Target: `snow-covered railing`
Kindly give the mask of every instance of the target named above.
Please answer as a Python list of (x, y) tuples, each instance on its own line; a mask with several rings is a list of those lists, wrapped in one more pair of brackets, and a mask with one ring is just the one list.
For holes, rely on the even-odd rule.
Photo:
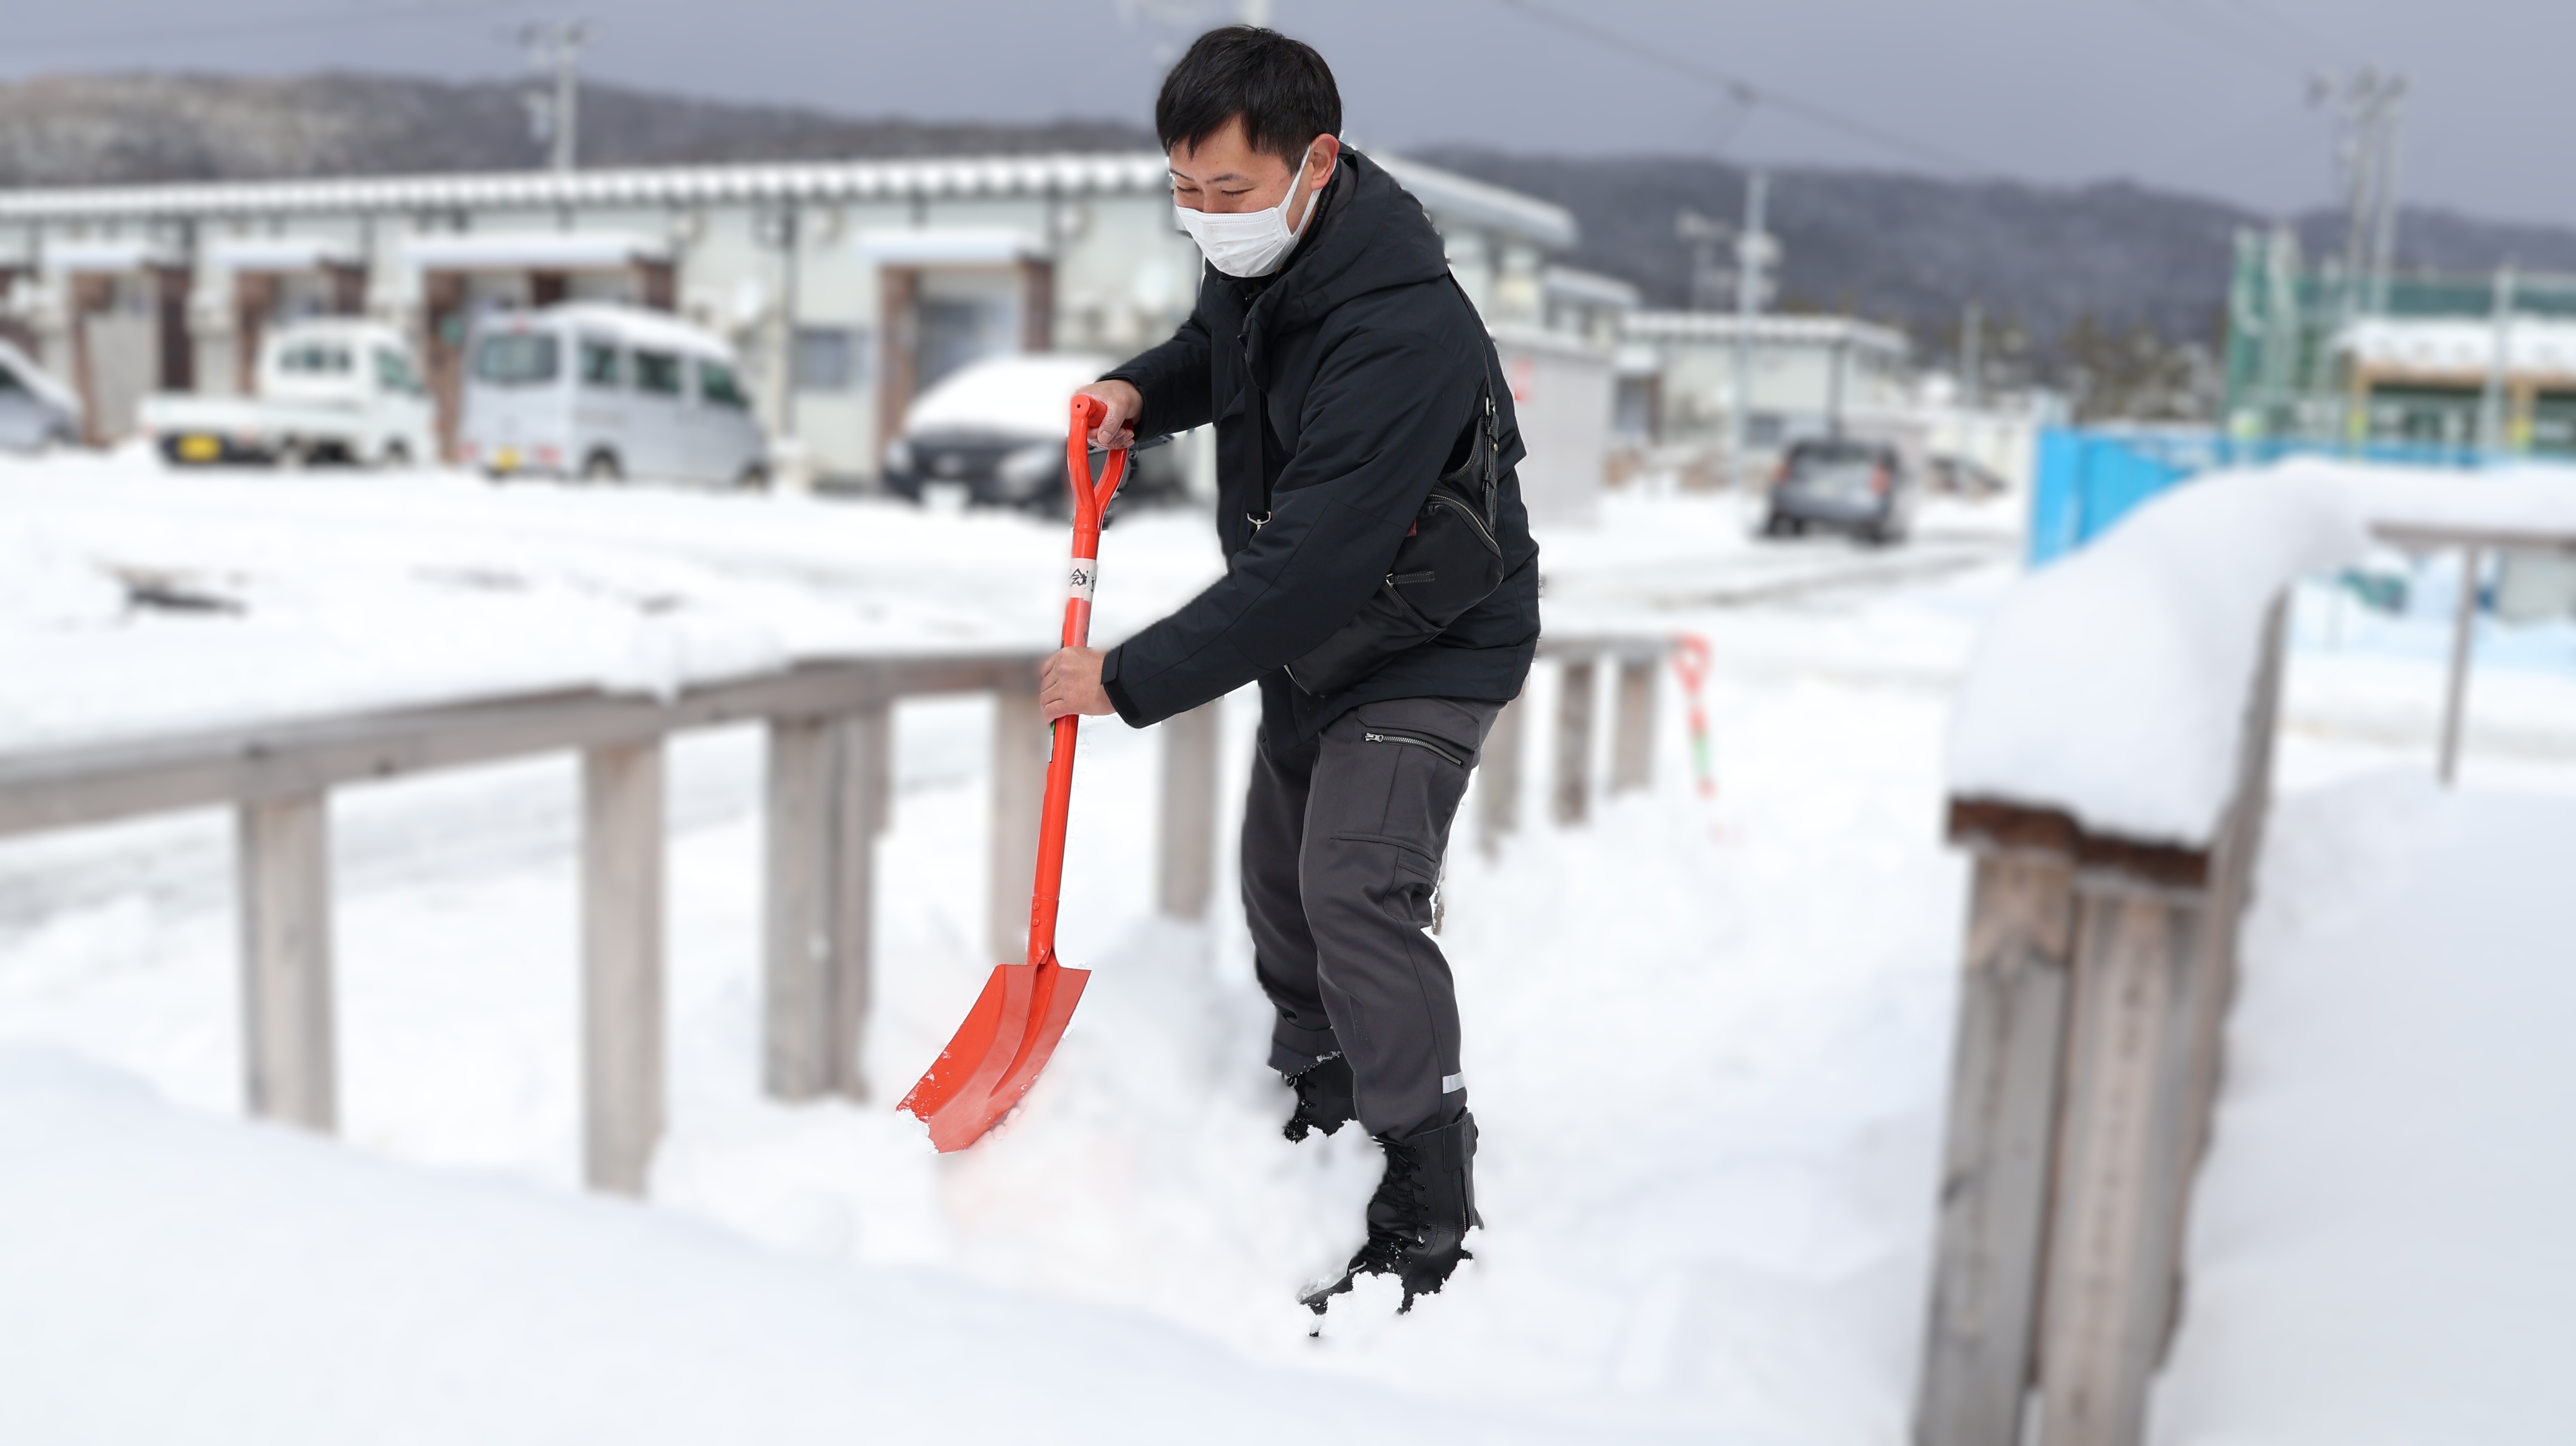
[[(0, 837), (210, 805), (235, 808), (247, 1104), (253, 1113), (329, 1132), (337, 1118), (328, 796), (338, 786), (570, 749), (581, 752), (582, 1025), (585, 1179), (596, 1188), (639, 1191), (663, 1122), (664, 739), (682, 730), (759, 720), (768, 726), (764, 1085), (786, 1099), (861, 1092), (860, 1046), (869, 993), (873, 839), (888, 822), (890, 707), (899, 697), (989, 691), (1002, 718), (1035, 717), (1035, 654), (978, 653), (817, 661), (777, 673), (693, 687), (667, 699), (576, 690), (360, 713), (0, 757)], [(1204, 709), (1163, 725), (1168, 750), (1161, 902), (1176, 913), (1205, 910), (1215, 794), (1215, 712)], [(994, 880), (1024, 881), (1033, 866), (1046, 733), (1032, 725), (994, 729), (991, 843)], [(990, 935), (996, 956), (1016, 954), (1027, 898), (1016, 882), (991, 890)]]
[[(2302, 463), (2211, 479), (2157, 498), (2091, 548), (2027, 578), (1997, 611), (1957, 697), (1950, 749), (1950, 837), (1975, 855), (1942, 1179), (1936, 1261), (1917, 1406), (1917, 1446), (1985, 1446), (2020, 1441), (2035, 1402), (2040, 1446), (2133, 1446), (2142, 1436), (2149, 1384), (2182, 1309), (2180, 1258), (2193, 1171), (2208, 1140), (2241, 917), (2255, 887), (2284, 670), (2288, 589), (2301, 575), (2357, 561), (2374, 539), (2423, 549), (2485, 546), (2576, 547), (2576, 473), (2461, 477)], [(2446, 777), (2464, 692), (2472, 582), (2455, 642), (2444, 747)]]
[[(873, 841), (889, 824), (893, 703), (905, 697), (970, 691), (994, 694), (998, 720), (1030, 720), (993, 729), (987, 936), (996, 958), (1016, 958), (1025, 929), (1049, 733), (1036, 725), (1036, 653), (981, 652), (817, 660), (784, 671), (690, 687), (670, 697), (569, 690), (329, 716), (0, 756), (0, 838), (209, 806), (235, 809), (246, 1100), (251, 1113), (329, 1133), (338, 1123), (329, 797), (333, 788), (546, 753), (581, 752), (581, 937), (584, 1179), (595, 1188), (639, 1193), (664, 1124), (664, 739), (690, 729), (760, 721), (767, 726), (763, 1087), (776, 1098), (865, 1097), (861, 1049), (872, 988)], [(1606, 660), (1619, 667), (1610, 782), (1613, 791), (1649, 782), (1656, 671), (1669, 643), (1658, 637), (1549, 638), (1541, 651), (1561, 663), (1555, 794), (1557, 818), (1578, 821), (1587, 809), (1596, 669)], [(1214, 889), (1221, 702), (1159, 724), (1163, 747), (1156, 904), (1174, 917), (1204, 917)], [(1489, 841), (1515, 824), (1521, 752), (1518, 705), (1506, 709), (1484, 754), (1480, 824)]]
[[(1588, 817), (1593, 787), (1594, 727), (1604, 666), (1612, 670), (1614, 706), (1606, 788), (1613, 794), (1650, 785), (1659, 673), (1672, 648), (1672, 638), (1657, 634), (1618, 635), (1543, 636), (1539, 656), (1559, 667), (1552, 759), (1551, 816), (1558, 824), (1576, 824)], [(1499, 714), (1480, 755), (1476, 785), (1478, 846), (1490, 855), (1519, 824), (1524, 764), (1527, 694)]]

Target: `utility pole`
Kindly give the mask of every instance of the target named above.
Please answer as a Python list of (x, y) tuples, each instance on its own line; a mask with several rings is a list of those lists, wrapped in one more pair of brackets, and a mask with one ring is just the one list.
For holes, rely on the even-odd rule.
[(2375, 315), (2387, 312), (2397, 212), (2398, 142), (2407, 83), (2403, 75), (2391, 75), (2383, 84), (2375, 137), (2377, 152), (2375, 168), (2376, 212), (2370, 275), (2370, 309)]
[(1740, 496), (1749, 496), (1752, 480), (1748, 457), (1752, 375), (1751, 350), (1754, 323), (1765, 299), (1768, 267), (1778, 259), (1778, 249), (1766, 229), (1767, 173), (1757, 169), (1747, 174), (1743, 225), (1736, 241), (1736, 322), (1733, 351), (1734, 396), (1730, 414), (1730, 468), (1733, 483)]
[(532, 69), (551, 73), (551, 94), (531, 91), (526, 98), (536, 139), (550, 143), (550, 167), (565, 174), (576, 168), (578, 128), (578, 68), (580, 55), (591, 40), (589, 23), (579, 20), (567, 22), (532, 22), (522, 27), (518, 39)]
[(1734, 238), (1735, 230), (1728, 224), (1685, 209), (1675, 214), (1675, 236), (1692, 246), (1692, 270), (1690, 279), (1689, 308), (1695, 311), (1716, 309), (1715, 299), (1722, 295), (1729, 274), (1716, 263), (1716, 247)]
[(2518, 279), (2516, 264), (2509, 260), (2497, 271), (2493, 286), (2491, 354), (2480, 406), (2478, 443), (2480, 450), (2491, 455), (2503, 451), (2509, 442), (2506, 410), (2506, 390), (2513, 315)]
[(1963, 411), (1975, 410), (1982, 404), (1982, 307), (1972, 300), (1967, 304), (1962, 323), (1960, 373), (1960, 404)]
[[(2407, 87), (2402, 75), (2382, 75), (2375, 67), (2363, 67), (2339, 85), (2329, 76), (2311, 81), (2310, 102), (2335, 106), (2333, 157), (2348, 199), (2347, 229), (2336, 290), (2336, 330), (2346, 329), (2365, 312), (2385, 308), (2395, 225), (2394, 165), (2398, 107)], [(2356, 440), (2360, 419), (2353, 412), (2349, 388), (2336, 389), (2335, 422), (2338, 439), (2346, 445)]]
[(2347, 229), (2343, 256), (2342, 319), (2385, 307), (2388, 270), (2392, 261), (2396, 213), (2395, 164), (2402, 102), (2409, 85), (2404, 76), (2364, 66), (2339, 86), (2329, 78), (2320, 78), (2311, 85), (2311, 100), (2336, 107), (2334, 157), (2347, 199)]

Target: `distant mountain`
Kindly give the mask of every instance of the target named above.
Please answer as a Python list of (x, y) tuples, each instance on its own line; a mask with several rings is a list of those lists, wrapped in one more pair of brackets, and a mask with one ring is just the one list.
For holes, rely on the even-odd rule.
[[(1784, 243), (1779, 308), (1851, 311), (1905, 328), (1926, 359), (1954, 356), (1962, 308), (1973, 299), (1985, 309), (1994, 380), (2045, 379), (2075, 392), (2088, 409), (2187, 413), (2207, 407), (2234, 233), (2269, 223), (2241, 206), (2123, 183), (2053, 186), (1790, 166), (1771, 173), (1771, 227)], [(524, 82), (449, 83), (401, 77), (337, 73), (279, 79), (151, 74), (47, 77), (0, 85), (0, 187), (527, 168), (541, 163), (544, 149), (529, 131)], [(857, 118), (804, 108), (733, 104), (589, 83), (582, 88), (581, 157), (586, 166), (1152, 148), (1146, 129), (1108, 120), (976, 124)], [(1742, 171), (1706, 158), (1526, 156), (1462, 146), (1410, 151), (1417, 158), (1560, 203), (1576, 215), (1583, 235), (1569, 262), (1636, 283), (1652, 306), (1687, 305), (1691, 258), (1673, 227), (1681, 209), (1730, 220), (1741, 210)], [(2576, 229), (2493, 223), (2442, 210), (2408, 209), (2398, 244), (2405, 265), (2475, 271), (2512, 258), (2527, 268), (2576, 271)], [(2340, 249), (2340, 218), (2317, 213), (2297, 220), (2311, 256)]]
[[(150, 74), (46, 77), (0, 85), (0, 186), (44, 186), (176, 180), (522, 169), (543, 164), (545, 149), (531, 134), (522, 83), (455, 84), (407, 78), (335, 73), (282, 79)], [(1071, 120), (1048, 124), (945, 124), (847, 117), (803, 109), (713, 102), (590, 83), (581, 91), (581, 161), (596, 165), (1153, 148), (1151, 131), (1107, 121)]]
[[(1952, 350), (1963, 306), (1974, 299), (2036, 357), (2061, 358), (2078, 332), (2125, 333), (2141, 325), (2167, 344), (2217, 341), (2236, 231), (2269, 226), (2269, 218), (2227, 203), (2115, 182), (2070, 187), (1951, 181), (1916, 175), (1794, 167), (1773, 170), (1769, 188), (1770, 227), (1783, 246), (1779, 304), (1786, 309), (1850, 310), (1904, 327), (1936, 355)], [(1635, 283), (1654, 306), (1682, 306), (1689, 301), (1691, 251), (1675, 234), (1675, 214), (1685, 209), (1731, 221), (1741, 213), (1745, 177), (1739, 168), (1699, 158), (1526, 156), (1453, 146), (1411, 152), (1422, 160), (1557, 202), (1577, 215), (1583, 235), (1569, 262)], [(2576, 229), (2486, 222), (2443, 210), (2408, 208), (2401, 217), (2397, 248), (2400, 265), (2450, 271), (2488, 269), (2511, 257), (2527, 268), (2576, 271)], [(2310, 257), (2340, 251), (2344, 225), (2339, 215), (2310, 214), (2295, 222)]]

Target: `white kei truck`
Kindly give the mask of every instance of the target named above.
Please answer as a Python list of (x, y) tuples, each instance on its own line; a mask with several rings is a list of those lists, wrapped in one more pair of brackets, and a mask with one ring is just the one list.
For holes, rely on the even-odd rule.
[(399, 331), (382, 323), (352, 318), (313, 318), (284, 324), (263, 338), (257, 363), (254, 394), (240, 397), (158, 392), (143, 399), (137, 412), (140, 429), (167, 460), (176, 465), (247, 463), (294, 466), (320, 461), (395, 468), (436, 461), (434, 407), (408, 343)]

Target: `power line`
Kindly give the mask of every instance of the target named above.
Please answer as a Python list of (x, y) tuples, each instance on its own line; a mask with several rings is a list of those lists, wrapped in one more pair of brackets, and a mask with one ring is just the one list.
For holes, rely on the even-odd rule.
[(13, 39), (6, 49), (10, 59), (111, 45), (146, 44), (267, 35), (477, 16), (527, 8), (533, 0), (477, 0), (473, 3), (307, 11), (261, 17), (242, 21), (191, 26), (169, 26), (45, 34)]
[(2330, 59), (2350, 59), (2351, 55), (2343, 42), (2331, 38), (2301, 22), (2294, 21), (2254, 0), (2232, 0), (2234, 8), (2273, 27), (2276, 33), (2287, 37), (2303, 48), (2317, 52)]
[[(2304, 78), (2315, 70), (2302, 59), (2269, 48), (2272, 37), (2251, 35), (2240, 29), (2228, 34), (2202, 25), (2203, 12), (2191, 9), (2187, 3), (2161, 5), (2152, 0), (2136, 0), (2137, 8), (2174, 28), (2212, 46), (2230, 58), (2267, 69), (2284, 70)], [(2266, 54), (2258, 56), (2248, 49), (2247, 40), (2259, 40)]]
[(1807, 100), (1698, 63), (1529, 0), (1495, 0), (1499, 4), (1540, 23), (1583, 38), (1648, 64), (1719, 88), (1745, 106), (1763, 105), (1881, 149), (1976, 178), (1999, 176), (2000, 171), (1941, 148), (1916, 141)]

